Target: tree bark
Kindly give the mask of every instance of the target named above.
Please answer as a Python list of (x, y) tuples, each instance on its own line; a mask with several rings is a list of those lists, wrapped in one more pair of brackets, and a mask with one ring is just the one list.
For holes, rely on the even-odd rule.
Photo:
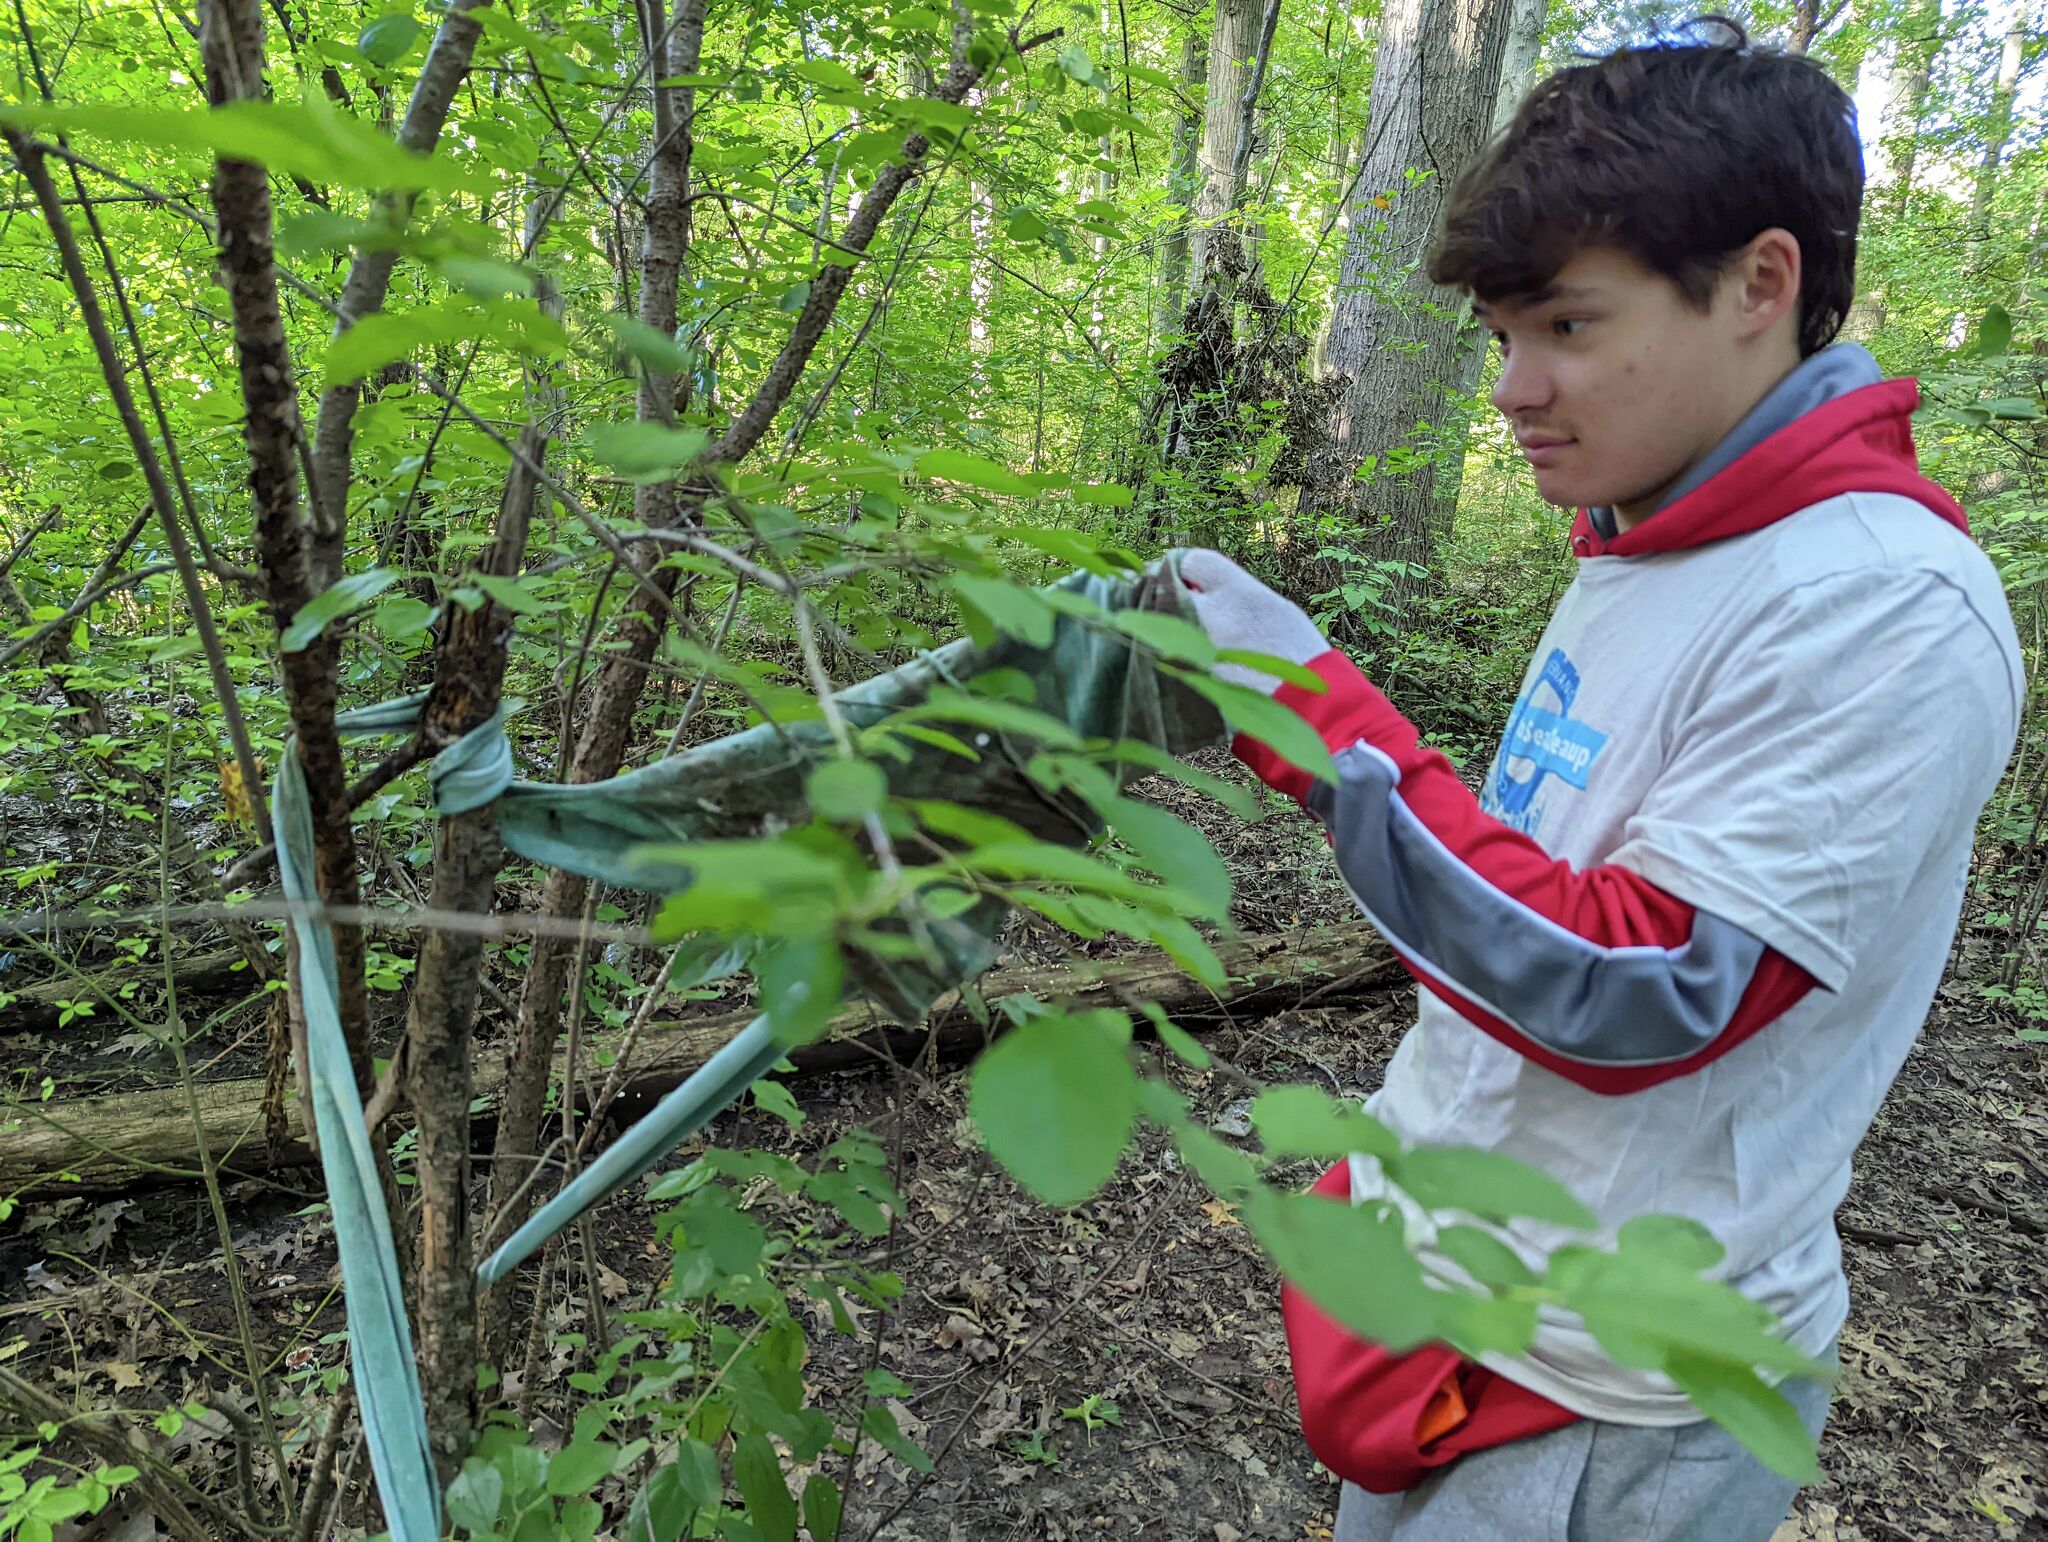
[[(1358, 921), (1292, 933), (1241, 938), (1217, 944), (1231, 983), (1213, 994), (1156, 951), (1076, 965), (996, 970), (978, 982), (984, 1000), (1022, 994), (1086, 1006), (1116, 1006), (1136, 998), (1156, 1001), (1181, 1025), (1193, 1028), (1304, 1005), (1342, 1005), (1400, 985), (1397, 962), (1368, 922)], [(30, 1186), (96, 1191), (195, 1180), (198, 1143), (183, 1089), (171, 1088), (10, 1108), (0, 1126), (0, 1193)], [(263, 1146), (260, 1077), (204, 1083), (195, 1089), (205, 1137), (223, 1172), (258, 1173), (312, 1160), (304, 1141), (304, 1106), (290, 1107), (292, 1141), (274, 1153)], [(757, 1009), (750, 1007), (649, 1027), (632, 1048), (623, 1086), (637, 1107), (614, 1112), (630, 1119), (641, 1102), (677, 1084), (751, 1020)], [(872, 1066), (884, 1052), (905, 1060), (922, 1049), (927, 1029), (898, 1029), (877, 1007), (857, 1002), (838, 1013), (829, 1037), (792, 1051), (791, 1059), (803, 1073)], [(935, 1006), (927, 1021), (942, 1055), (972, 1054), (990, 1033), (951, 995)], [(502, 1097), (507, 1084), (503, 1066), (489, 1059), (478, 1067), (471, 1097)], [(585, 1057), (618, 1054), (624, 1036), (612, 1031), (586, 1037)]]
[[(1918, 139), (1933, 62), (1942, 42), (1940, 0), (1915, 0), (1893, 44), (1891, 57), (1883, 72), (1882, 106), (1877, 140), (1868, 146), (1865, 210), (1889, 204), (1895, 218), (1904, 218), (1917, 164)], [(1853, 301), (1841, 333), (1845, 338), (1868, 343), (1883, 331), (1888, 301), (1882, 284), (1868, 285)]]
[[(1429, 283), (1422, 270), (1451, 182), (1482, 146), (1493, 122), (1514, 0), (1391, 0), (1384, 12), (1370, 104), (1368, 152), (1352, 192), (1351, 215), (1325, 358), (1345, 383), (1312, 486), (1303, 490), (1303, 511), (1332, 519), (1338, 537), (1367, 562), (1402, 563), (1403, 570), (1382, 569), (1398, 592), (1406, 566), (1427, 567), (1449, 525), (1450, 511), (1439, 494), (1436, 466), (1462, 448), (1462, 432), (1452, 444), (1439, 442), (1449, 394), (1464, 380), (1460, 298)], [(1376, 462), (1369, 477), (1356, 475), (1370, 457)]]
[[(272, 623), (279, 635), (324, 585), (313, 581), (313, 536), (300, 504), (297, 452), (301, 430), (294, 368), (278, 297), (270, 194), (266, 171), (252, 162), (223, 159), (216, 162), (211, 196), (217, 218), (220, 270), (233, 317), (256, 548)], [(326, 635), (295, 651), (280, 650), (280, 669), (311, 806), (318, 894), (327, 903), (355, 907), (361, 899), (344, 761), (335, 725), (340, 645)], [(212, 0), (202, 8), (201, 44), (210, 101), (215, 104), (263, 98), (263, 21), (258, 0)], [(331, 925), (339, 1016), (361, 1093), (372, 1087), (362, 933), (355, 925)]]
[(1918, 138), (1924, 117), (1933, 64), (1943, 43), (1943, 23), (1940, 0), (1915, 0), (1896, 45), (1888, 77), (1881, 123), (1881, 137), (1873, 158), (1871, 184), (1888, 188), (1896, 212), (1902, 217), (1909, 203), (1917, 164)]
[(1192, 28), (1184, 36), (1178, 77), (1184, 98), (1175, 115), (1168, 171), (1167, 193), (1175, 214), (1162, 244), (1159, 282), (1153, 325), (1153, 344), (1155, 351), (1180, 332), (1186, 302), (1190, 260), (1190, 221), (1199, 186), (1199, 152), (1203, 121), (1195, 106), (1196, 93), (1206, 91), (1207, 41), (1200, 31)]
[[(536, 936), (532, 941), (512, 1042), (507, 1052), (508, 1079), (493, 1161), (493, 1222), (501, 1234), (515, 1228), (532, 1202), (523, 1162), (532, 1157), (546, 1094), (553, 1045), (558, 1034), (574, 939)], [(637, 319), (663, 336), (672, 336), (677, 325), (679, 285), (691, 235), (688, 183), (694, 144), (695, 87), (654, 86), (655, 130), (639, 275)], [(592, 689), (591, 705), (564, 780), (578, 784), (607, 780), (619, 772), (652, 657), (666, 629), (666, 607), (646, 608), (644, 594), (620, 627)], [(673, 28), (661, 3), (648, 7), (649, 77), (656, 81), (695, 73), (701, 56), (706, 0), (680, 0)], [(650, 528), (671, 528), (684, 517), (674, 481), (635, 489), (635, 518)], [(636, 404), (637, 419), (668, 424), (674, 417), (675, 381), (656, 370), (643, 368)], [(540, 913), (566, 919), (582, 913), (586, 881), (556, 869), (544, 883)], [(664, 601), (675, 592), (678, 571), (664, 566), (650, 576)], [(645, 569), (659, 560), (660, 547), (643, 541), (630, 554)], [(487, 1353), (497, 1354), (501, 1317), (487, 1334)]]
[[(1549, 0), (1515, 0), (1503, 53), (1501, 80), (1496, 97), (1489, 139), (1500, 134), (1508, 125), (1534, 83)], [(1484, 373), (1490, 338), (1484, 328), (1475, 327), (1462, 358), (1456, 392), (1468, 397), (1476, 391)], [(1436, 499), (1454, 516), (1462, 484), (1463, 453), (1449, 454), (1437, 468)]]
[[(476, 932), (433, 930), (422, 942), (407, 1020), (404, 1082), (417, 1127), (417, 1183), (421, 1228), (418, 1262), (418, 1349), (431, 1444), (441, 1480), (450, 1481), (470, 1448), (476, 1413), (478, 1341), (470, 1203), (474, 1031), (486, 939)], [(488, 600), (472, 612), (452, 603), (436, 659), (434, 683), (421, 715), (421, 739), (435, 753), (487, 722), (499, 709), (514, 617)], [(437, 829), (430, 906), (438, 911), (489, 913), (504, 855), (493, 808), (487, 807), (442, 818)], [(557, 404), (537, 371), (528, 375), (532, 404), (503, 488), (495, 541), (481, 571), (516, 579), (524, 557)], [(545, 278), (538, 289), (542, 305), (559, 320), (562, 302)], [(540, 202), (536, 193), (528, 207), (529, 250), (537, 243)]]
[(1206, 101), (1198, 162), (1199, 182), (1191, 230), (1188, 286), (1191, 298), (1210, 281), (1217, 231), (1232, 209), (1231, 179), (1239, 139), (1247, 125), (1245, 85), (1257, 56), (1263, 10), (1260, 0), (1216, 0), (1213, 27), (1207, 58)]
[(1972, 200), (1971, 225), (1972, 237), (1981, 244), (1988, 237), (1991, 208), (2002, 160), (2013, 131), (2014, 101), (2027, 38), (2027, 21), (2024, 6), (2014, 3), (2009, 6), (2009, 19), (2002, 45), (1985, 135), (1985, 144), (1976, 175)]

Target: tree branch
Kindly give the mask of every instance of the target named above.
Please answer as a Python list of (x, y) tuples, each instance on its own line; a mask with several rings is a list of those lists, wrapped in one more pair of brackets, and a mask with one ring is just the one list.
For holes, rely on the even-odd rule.
[[(313, 529), (308, 576), (316, 593), (341, 576), (352, 462), (353, 422), (362, 398), (359, 384), (328, 387), (320, 397), (313, 440)], [(396, 139), (403, 148), (424, 154), (435, 149), (461, 80), (466, 76), (482, 28), (474, 13), (490, 0), (450, 0), (433, 40)], [(399, 253), (392, 247), (359, 249), (344, 282), (335, 334), (337, 338), (362, 318), (382, 309)], [(396, 229), (407, 224), (416, 199), (412, 193), (392, 193), (380, 200), (374, 217)]]
[(24, 133), (8, 127), (3, 136), (43, 211), (68, 283), (78, 304), (113, 403), (142, 470), (197, 632), (244, 786), (258, 799), (263, 785), (236, 693), (236, 687), (164, 469), (139, 415), (104, 314), (40, 147)]
[[(252, 161), (217, 160), (211, 191), (219, 236), (220, 271), (232, 309), (256, 543), (272, 624), (281, 633), (315, 594), (308, 557), (309, 528), (300, 503), (296, 446), (300, 436), (297, 388), (280, 305), (274, 257), (273, 214), (266, 172)], [(279, 650), (285, 693), (311, 804), (318, 893), (338, 905), (360, 902), (360, 882), (346, 792), (346, 773), (336, 725), (340, 643), (325, 634), (301, 650)], [(262, 14), (257, 0), (203, 0), (201, 42), (209, 98), (215, 105), (263, 96)], [(373, 1081), (368, 1041), (363, 941), (359, 927), (332, 924), (339, 1017), (361, 1091)]]

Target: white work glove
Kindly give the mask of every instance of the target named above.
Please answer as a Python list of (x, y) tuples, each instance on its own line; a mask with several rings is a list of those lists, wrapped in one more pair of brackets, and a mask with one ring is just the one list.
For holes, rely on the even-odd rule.
[[(1191, 592), (1197, 620), (1219, 649), (1241, 649), (1272, 655), (1304, 666), (1330, 649), (1330, 643), (1304, 611), (1219, 552), (1206, 548), (1182, 552), (1177, 570)], [(1273, 695), (1283, 683), (1274, 676), (1236, 664), (1219, 663), (1213, 671), (1218, 678)]]

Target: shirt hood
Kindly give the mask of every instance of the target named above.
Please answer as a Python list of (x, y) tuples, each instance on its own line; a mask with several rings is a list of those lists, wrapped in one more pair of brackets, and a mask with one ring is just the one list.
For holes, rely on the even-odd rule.
[(1857, 344), (1839, 344), (1810, 357), (1771, 390), (1703, 460), (1678, 481), (1655, 512), (1628, 530), (1614, 534), (1608, 510), (1580, 510), (1572, 529), (1572, 547), (1579, 557), (1642, 555), (1680, 550), (1754, 531), (1807, 507), (1847, 492), (1888, 493), (1909, 497), (1967, 534), (1967, 517), (1953, 497), (1919, 472), (1910, 419), (1921, 399), (1914, 379), (1883, 380), (1872, 357)]

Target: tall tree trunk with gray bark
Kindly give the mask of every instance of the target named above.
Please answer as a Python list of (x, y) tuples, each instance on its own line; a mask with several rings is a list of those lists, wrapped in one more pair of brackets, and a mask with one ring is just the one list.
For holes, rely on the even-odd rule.
[(1442, 428), (1468, 361), (1460, 297), (1430, 284), (1422, 270), (1452, 182), (1483, 145), (1493, 123), (1515, 0), (1391, 0), (1385, 9), (1369, 112), (1368, 153), (1352, 190), (1348, 231), (1325, 359), (1345, 383), (1300, 509), (1335, 528), (1310, 534), (1314, 545), (1339, 544), (1354, 557), (1347, 571), (1320, 567), (1318, 580), (1337, 588), (1349, 581), (1400, 589), (1409, 567), (1427, 567), (1451, 520), (1437, 466), (1463, 446), (1462, 424), (1447, 446)]

